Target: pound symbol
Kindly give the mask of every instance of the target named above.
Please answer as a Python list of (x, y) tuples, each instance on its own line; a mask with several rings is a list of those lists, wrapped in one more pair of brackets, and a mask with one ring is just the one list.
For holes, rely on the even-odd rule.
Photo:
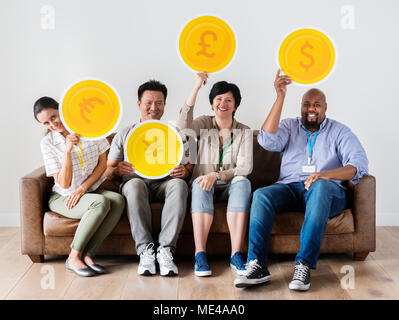
[(213, 41), (216, 41), (217, 39), (217, 35), (212, 31), (208, 31), (210, 30), (203, 32), (201, 36), (201, 42), (198, 43), (198, 45), (202, 47), (202, 50), (198, 51), (197, 54), (197, 55), (201, 55), (201, 54), (209, 58), (214, 57), (215, 55), (215, 53), (208, 53), (206, 48), (211, 46), (211, 44), (207, 44), (205, 41), (206, 36), (209, 35), (213, 37)]

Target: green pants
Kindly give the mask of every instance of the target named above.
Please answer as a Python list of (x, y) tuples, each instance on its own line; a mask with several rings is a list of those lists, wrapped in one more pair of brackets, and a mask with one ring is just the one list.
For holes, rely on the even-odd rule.
[(125, 206), (125, 201), (123, 196), (118, 193), (106, 190), (97, 190), (94, 192), (84, 194), (73, 208), (69, 209), (65, 206), (68, 196), (62, 196), (57, 193), (53, 192), (50, 197), (48, 204), (51, 211), (72, 219), (79, 219), (80, 221), (70, 248), (89, 256), (94, 257), (96, 250), (104, 239), (111, 233), (118, 222)]

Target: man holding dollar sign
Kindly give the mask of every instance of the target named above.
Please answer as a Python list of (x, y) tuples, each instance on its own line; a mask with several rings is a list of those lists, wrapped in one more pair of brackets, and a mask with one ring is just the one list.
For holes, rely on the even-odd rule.
[(346, 190), (342, 182), (349, 180), (355, 185), (360, 178), (368, 174), (368, 160), (365, 152), (358, 139), (347, 126), (326, 117), (327, 104), (325, 94), (319, 89), (310, 89), (303, 95), (301, 107), (301, 116), (294, 119), (285, 119), (280, 122), (281, 113), (288, 85), (292, 82), (289, 76), (281, 75), (278, 69), (274, 84), (277, 97), (258, 135), (258, 142), (266, 151), (281, 152), (281, 161), (280, 176), (277, 183), (254, 191), (250, 215), (249, 243), (246, 272), (245, 276), (235, 279), (235, 287), (245, 287), (269, 281), (271, 277), (267, 269), (268, 246), (275, 214), (285, 211), (305, 211), (305, 216), (300, 235), (300, 250), (296, 257), (293, 277), (289, 285), (289, 289), (305, 291), (310, 288), (310, 269), (315, 269), (320, 252), (320, 247), (323, 235), (328, 219), (341, 213), (346, 208)]
[[(107, 168), (105, 174), (110, 180), (122, 178), (122, 183), (120, 187), (121, 192), (126, 198), (126, 206), (132, 234), (140, 260), (138, 268), (138, 275), (154, 275), (156, 271), (155, 261), (158, 260), (161, 276), (173, 276), (178, 274), (178, 269), (174, 262), (173, 256), (176, 248), (177, 239), (185, 218), (188, 192), (187, 183), (183, 180), (191, 174), (194, 165), (189, 163), (187, 158), (182, 159), (184, 164), (177, 165), (172, 171), (168, 177), (160, 179), (145, 179), (137, 175), (131, 163), (126, 160), (124, 150), (127, 139), (138, 123), (134, 123), (118, 132), (113, 139), (108, 157)], [(140, 122), (148, 120), (160, 120), (164, 112), (167, 90), (166, 86), (154, 79), (141, 85), (138, 90), (138, 105), (140, 112)], [(150, 200), (165, 201), (162, 212), (161, 229), (158, 240), (159, 244), (155, 254), (155, 245), (152, 236), (152, 214), (149, 202)]]

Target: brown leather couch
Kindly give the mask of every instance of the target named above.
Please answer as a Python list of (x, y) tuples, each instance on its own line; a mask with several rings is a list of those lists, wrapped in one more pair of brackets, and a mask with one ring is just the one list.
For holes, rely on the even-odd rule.
[[(70, 245), (79, 221), (67, 218), (50, 211), (47, 206), (47, 202), (53, 183), (53, 178), (46, 177), (44, 167), (41, 167), (20, 179), (20, 197), (21, 231), (22, 240), (21, 245), (22, 254), (27, 254), (33, 262), (44, 262), (44, 255), (67, 255), (70, 251)], [(375, 221), (376, 213), (376, 184), (375, 179), (372, 175), (362, 178), (356, 186), (348, 182), (348, 209), (328, 221), (321, 247), (321, 253), (352, 253), (355, 260), (364, 260), (370, 252), (375, 251), (376, 245)], [(270, 242), (270, 253), (294, 254), (299, 251), (299, 235), (304, 217), (304, 212), (283, 212), (276, 215)], [(257, 142), (256, 136), (258, 132), (254, 130), (254, 158), (253, 171), (249, 177), (252, 184), (252, 190), (274, 183), (278, 179), (280, 163), (280, 154), (266, 151)], [(116, 255), (127, 255), (136, 254), (126, 213), (124, 213), (116, 227), (99, 248), (97, 254)], [(226, 203), (216, 203), (214, 220), (208, 239), (207, 250), (209, 254), (230, 254), (230, 238), (226, 218)], [(177, 246), (177, 254), (194, 254), (194, 248), (191, 217), (189, 204), (187, 213)], [(163, 203), (152, 203), (154, 240), (160, 229), (160, 217)], [(101, 187), (112, 190), (118, 191), (118, 183), (105, 181)]]

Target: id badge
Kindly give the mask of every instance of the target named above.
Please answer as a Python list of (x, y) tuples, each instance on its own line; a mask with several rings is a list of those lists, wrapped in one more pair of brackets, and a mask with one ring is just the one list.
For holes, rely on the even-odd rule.
[(316, 166), (314, 165), (303, 165), (302, 168), (302, 172), (305, 173), (312, 173), (316, 172)]

